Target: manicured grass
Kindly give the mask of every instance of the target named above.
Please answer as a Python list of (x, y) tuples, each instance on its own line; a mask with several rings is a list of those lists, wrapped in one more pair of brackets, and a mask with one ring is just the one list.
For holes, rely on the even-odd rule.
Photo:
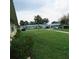
[(25, 32), (26, 31), (22, 32), (22, 34), (28, 36), (26, 37), (31, 36), (32, 38), (33, 43), (32, 48), (32, 59), (69, 59), (69, 35), (65, 33), (61, 33), (53, 31), (49, 30), (51, 31), (45, 30), (38, 30), (40, 31), (36, 30), (28, 30)]
[(69, 35), (68, 34), (59, 32), (56, 32), (52, 30), (49, 30), (39, 29), (39, 31), (35, 29), (36, 30), (29, 30), (21, 32), (18, 36), (17, 34), (14, 40), (12, 40), (11, 45), (11, 51), (10, 49), (11, 53), (11, 59), (25, 59), (29, 56), (33, 57), (31, 58), (34, 59), (69, 59), (69, 39), (68, 41), (69, 37), (68, 39)]

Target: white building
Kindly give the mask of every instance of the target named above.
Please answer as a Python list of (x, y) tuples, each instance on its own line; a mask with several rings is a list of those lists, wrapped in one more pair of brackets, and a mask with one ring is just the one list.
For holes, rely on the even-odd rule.
[(28, 25), (20, 26), (21, 31), (23, 29), (32, 29), (43, 28), (41, 29), (51, 28), (58, 29), (60, 27), (60, 23), (58, 22), (50, 24), (41, 24), (37, 25), (39, 24), (32, 25)]
[(51, 28), (57, 29), (61, 26), (60, 22), (52, 22), (54, 23), (50, 24)]

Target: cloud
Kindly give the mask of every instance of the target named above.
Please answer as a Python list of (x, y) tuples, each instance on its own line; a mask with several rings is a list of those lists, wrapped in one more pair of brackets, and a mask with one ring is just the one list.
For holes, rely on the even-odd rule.
[(41, 3), (42, 2), (46, 1), (44, 0), (37, 0), (39, 1), (35, 0), (14, 0), (14, 5), (15, 3), (16, 10), (20, 11), (25, 10), (34, 10), (38, 9), (45, 4)]
[[(51, 23), (52, 21), (58, 20), (59, 18), (68, 13), (68, 10), (70, 10), (68, 9), (69, 7), (68, 7), (69, 5), (68, 5), (69, 3), (68, 3), (68, 0), (38, 0), (38, 1), (37, 0), (29, 0), (28, 2), (27, 0), (17, 0), (17, 2), (14, 0), (16, 2), (15, 5), (17, 16), (19, 21), (21, 20), (28, 20), (28, 21), (32, 21), (34, 18), (35, 15), (38, 15), (38, 14), (41, 15), (41, 17), (43, 17), (43, 18), (46, 17), (46, 18), (49, 18), (49, 20)], [(25, 5), (25, 6), (22, 7), (21, 5), (23, 4), (23, 5)], [(18, 2), (18, 7), (16, 3)], [(19, 6), (21, 9), (19, 9)], [(23, 9), (22, 11), (21, 9)], [(18, 2), (18, 1), (20, 1)], [(26, 6), (26, 5), (28, 5)], [(27, 7), (25, 8), (25, 7)], [(20, 3), (19, 3), (20, 2)], [(25, 4), (24, 3), (25, 3)], [(26, 3), (27, 3), (27, 4)], [(17, 6), (17, 7), (16, 7)], [(17, 8), (18, 8), (18, 9)], [(19, 10), (18, 10), (19, 9)]]

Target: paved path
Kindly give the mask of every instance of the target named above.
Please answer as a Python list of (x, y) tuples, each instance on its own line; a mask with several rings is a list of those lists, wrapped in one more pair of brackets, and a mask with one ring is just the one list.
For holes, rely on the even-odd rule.
[(53, 30), (57, 32), (65, 33), (69, 34), (69, 32), (57, 30)]
[[(51, 31), (49, 30), (57, 32), (65, 33), (69, 34), (69, 32), (59, 30), (49, 29), (45, 29), (43, 30), (47, 30)], [(34, 31), (32, 30), (26, 30), (29, 31)], [(39, 30), (40, 30), (40, 29), (39, 28)]]
[(57, 30), (51, 29), (45, 29), (47, 30), (51, 30), (57, 32), (65, 33), (69, 34), (69, 32)]

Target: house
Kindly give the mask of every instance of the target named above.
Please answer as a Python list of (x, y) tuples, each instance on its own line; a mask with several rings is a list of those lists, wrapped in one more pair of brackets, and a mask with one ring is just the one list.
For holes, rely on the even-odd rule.
[(31, 29), (40, 28), (44, 28), (42, 29), (46, 28), (46, 25), (48, 24), (38, 24), (40, 25), (36, 24), (34, 25), (26, 25), (26, 27)]
[(14, 0), (10, 0), (10, 39), (12, 39), (12, 38), (17, 32), (18, 26), (19, 28), (17, 19), (14, 6), (13, 1)]
[(37, 25), (39, 24), (35, 24), (33, 25), (28, 25), (20, 26), (20, 30), (25, 29), (34, 29), (41, 28), (45, 29), (48, 25), (49, 24), (41, 24)]
[(50, 27), (56, 29), (60, 28), (61, 25), (60, 22), (52, 22), (52, 24), (50, 24)]

